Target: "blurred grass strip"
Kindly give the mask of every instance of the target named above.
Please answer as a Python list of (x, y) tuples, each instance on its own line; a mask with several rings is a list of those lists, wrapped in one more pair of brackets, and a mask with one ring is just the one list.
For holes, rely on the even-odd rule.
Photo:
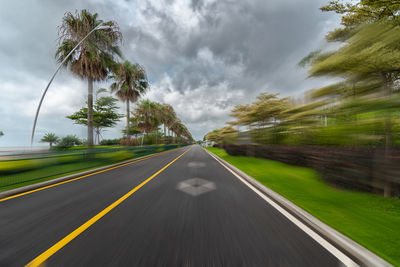
[(0, 191), (8, 190), (68, 175), (120, 162), (125, 160), (132, 159), (180, 147), (182, 145), (166, 145), (164, 146), (157, 145), (153, 146), (139, 147), (132, 149), (124, 147), (109, 150), (99, 149), (92, 150), (90, 153), (74, 153), (70, 155), (65, 152), (61, 155), (57, 154), (51, 154), (30, 159), (26, 158), (10, 160), (0, 161)]
[(400, 199), (386, 198), (378, 195), (344, 190), (332, 187), (320, 180), (316, 171), (306, 168), (296, 167), (274, 161), (250, 157), (230, 156), (222, 149), (216, 148), (207, 148), (207, 149), (238, 168), (276, 192), (280, 194), (322, 221), (344, 234), (394, 265), (400, 267)]

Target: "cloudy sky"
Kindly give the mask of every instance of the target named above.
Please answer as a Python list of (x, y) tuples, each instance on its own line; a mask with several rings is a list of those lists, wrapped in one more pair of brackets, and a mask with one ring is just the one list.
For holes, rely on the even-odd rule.
[[(155, 101), (171, 104), (197, 140), (201, 139), (208, 131), (221, 127), (229, 120), (229, 112), (235, 105), (252, 102), (260, 92), (279, 93), (283, 96), (301, 96), (301, 92), (327, 84), (325, 80), (307, 79), (307, 70), (297, 66), (298, 62), (312, 50), (325, 46), (324, 35), (339, 25), (339, 18), (336, 14), (322, 13), (319, 9), (327, 0), (130, 0), (37, 0), (11, 1), (3, 0), (0, 12), (0, 128), (5, 134), (0, 140), (0, 147), (29, 145), (30, 133), (37, 104), (48, 81), (57, 66), (54, 56), (57, 45), (57, 28), (65, 12), (84, 9), (98, 13), (100, 19), (117, 21), (123, 34), (122, 50), (125, 58), (144, 66), (151, 82), (151, 89), (145, 97)], [(87, 84), (64, 69), (56, 77), (43, 104), (37, 125), (36, 142), (47, 132), (54, 132), (60, 136), (72, 134), (85, 138), (86, 129), (65, 118), (84, 105)], [(104, 133), (105, 138), (121, 137), (122, 121), (117, 127)], [(95, 84), (95, 88), (109, 86), (104, 84)]]

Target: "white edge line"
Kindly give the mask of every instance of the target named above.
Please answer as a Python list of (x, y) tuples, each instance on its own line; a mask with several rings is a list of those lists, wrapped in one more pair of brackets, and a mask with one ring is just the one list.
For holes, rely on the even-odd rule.
[(331, 244), (307, 226), (277, 204), (272, 200), (252, 185), (230, 169), (221, 162), (213, 155), (206, 150), (206, 152), (225, 168), (246, 185), (278, 211), (302, 230), (338, 259), (346, 266), (360, 266), (352, 260)]

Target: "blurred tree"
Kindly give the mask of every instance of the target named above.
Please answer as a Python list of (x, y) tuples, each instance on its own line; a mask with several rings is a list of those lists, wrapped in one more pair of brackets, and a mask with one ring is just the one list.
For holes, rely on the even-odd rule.
[(341, 1), (335, 0), (337, 1), (331, 1), (326, 5), (320, 8), (322, 11), (327, 12), (332, 11), (342, 15), (341, 22), (342, 27), (334, 30), (327, 35), (327, 40), (337, 42), (337, 41), (342, 42), (347, 40), (357, 33), (360, 25), (370, 24), (384, 20), (389, 21), (396, 25), (400, 24), (400, 12), (399, 14), (400, 4), (398, 0), (363, 0), (355, 2)]

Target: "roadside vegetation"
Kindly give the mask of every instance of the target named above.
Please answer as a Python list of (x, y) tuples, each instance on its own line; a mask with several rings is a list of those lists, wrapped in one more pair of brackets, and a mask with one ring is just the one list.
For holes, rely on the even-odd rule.
[[(49, 151), (42, 153), (34, 153), (22, 155), (12, 155), (0, 156), (0, 191), (55, 178), (73, 173), (119, 162), (130, 159), (179, 147), (194, 141), (189, 131), (176, 114), (172, 106), (141, 99), (148, 89), (149, 85), (144, 67), (137, 63), (132, 63), (128, 60), (120, 61), (123, 57), (119, 45), (122, 39), (122, 34), (116, 22), (99, 20), (97, 13), (91, 13), (85, 10), (74, 13), (67, 12), (62, 19), (62, 23), (59, 27), (59, 41), (57, 50), (55, 55), (58, 62), (64, 62), (64, 67), (80, 78), (87, 81), (88, 86), (86, 105), (67, 117), (75, 124), (87, 126), (87, 139), (81, 139), (74, 135), (59, 136), (55, 133), (49, 132), (42, 137), (41, 141), (49, 144)], [(126, 126), (122, 133), (122, 137), (104, 140), (102, 135), (105, 130), (116, 126), (124, 116), (126, 120)], [(109, 88), (94, 89), (96, 82), (106, 81), (110, 82)], [(125, 103), (125, 114), (119, 114), (118, 100)], [(131, 105), (135, 105), (132, 112)]]
[[(101, 146), (94, 149), (87, 149), (87, 146), (77, 146), (64, 150), (60, 150), (47, 153), (11, 156), (6, 160), (0, 160), (0, 191), (3, 191), (64, 176), (75, 173), (132, 159), (155, 153), (157, 153), (184, 146), (181, 144), (165, 145), (157, 145), (137, 147), (115, 146)], [(70, 142), (74, 142), (76, 137), (70, 136), (60, 140), (67, 139), (65, 143)]]
[(292, 166), (275, 161), (251, 157), (235, 156), (228, 155), (223, 149), (215, 148), (206, 148), (210, 151), (259, 181), (276, 192), (280, 194), (322, 221), (359, 243), (396, 266), (400, 266), (400, 256), (399, 252), (400, 244), (400, 200), (392, 198), (385, 198), (381, 196), (359, 192), (354, 192), (332, 187), (323, 182), (318, 176), (317, 172), (311, 169)]
[[(335, 12), (342, 15), (342, 26), (326, 35), (326, 41), (338, 44), (336, 49), (313, 51), (298, 64), (309, 69), (309, 77), (335, 78), (336, 83), (306, 92), (301, 100), (290, 97), (281, 97), (277, 94), (267, 92), (261, 93), (253, 103), (236, 106), (231, 112), (232, 119), (226, 126), (208, 133), (204, 139), (217, 144), (259, 145), (253, 152), (263, 157), (273, 158), (271, 147), (290, 148), (293, 154), (298, 154), (298, 160), (294, 163), (307, 159), (301, 166), (311, 166), (310, 161), (315, 162), (315, 151), (325, 151), (331, 155), (331, 162), (336, 161), (338, 166), (332, 166), (325, 178), (337, 186), (381, 194), (387, 197), (400, 197), (400, 122), (400, 5), (398, 1), (375, 0), (367, 1), (332, 1), (320, 9), (325, 12)], [(328, 159), (318, 162), (318, 166), (326, 166)], [(285, 160), (276, 153), (277, 160)]]
[[(142, 100), (135, 108), (135, 112), (131, 112), (131, 104), (137, 103), (149, 87), (146, 71), (139, 63), (132, 63), (128, 60), (120, 61), (123, 57), (119, 46), (123, 37), (118, 25), (115, 21), (104, 21), (99, 19), (97, 13), (92, 14), (86, 10), (74, 13), (66, 12), (59, 28), (59, 45), (55, 55), (59, 62), (65, 61), (65, 67), (78, 77), (88, 81), (87, 106), (67, 117), (77, 124), (86, 126), (88, 131), (87, 138), (83, 143), (90, 147), (101, 143), (103, 129), (114, 127), (122, 117), (126, 117), (126, 126), (123, 132), (124, 137), (119, 144), (126, 145), (136, 145), (145, 143), (145, 140), (149, 140), (149, 134), (155, 134), (156, 143), (172, 143), (171, 135), (167, 138), (166, 129), (175, 135), (176, 139), (183, 139), (187, 142), (193, 142), (191, 134), (179, 119), (171, 106), (146, 100)], [(98, 96), (105, 93), (108, 89), (100, 88), (94, 95), (94, 83), (101, 81), (110, 81), (109, 90), (110, 94), (114, 93), (119, 100), (125, 103), (126, 110), (125, 115), (118, 113), (117, 99), (112, 96)], [(163, 140), (158, 133), (160, 125), (164, 125), (164, 136)], [(139, 134), (142, 137), (140, 143), (137, 138)], [(135, 139), (131, 141), (131, 135), (135, 135)], [(77, 49), (70, 53), (77, 44)], [(54, 142), (43, 141), (49, 142), (51, 147)]]
[(334, 78), (335, 83), (305, 92), (302, 98), (284, 97), (268, 92), (261, 93), (253, 102), (236, 106), (231, 112), (232, 120), (222, 127), (206, 134), (204, 138), (206, 145), (220, 147), (208, 149), (321, 220), (395, 265), (400, 267), (400, 167), (400, 5), (398, 1), (377, 0), (363, 1), (332, 1), (320, 9), (325, 12), (336, 12), (342, 16), (342, 26), (327, 35), (325, 40), (338, 44), (335, 49), (313, 51), (300, 62), (298, 66), (308, 68), (310, 78), (319, 77)]

